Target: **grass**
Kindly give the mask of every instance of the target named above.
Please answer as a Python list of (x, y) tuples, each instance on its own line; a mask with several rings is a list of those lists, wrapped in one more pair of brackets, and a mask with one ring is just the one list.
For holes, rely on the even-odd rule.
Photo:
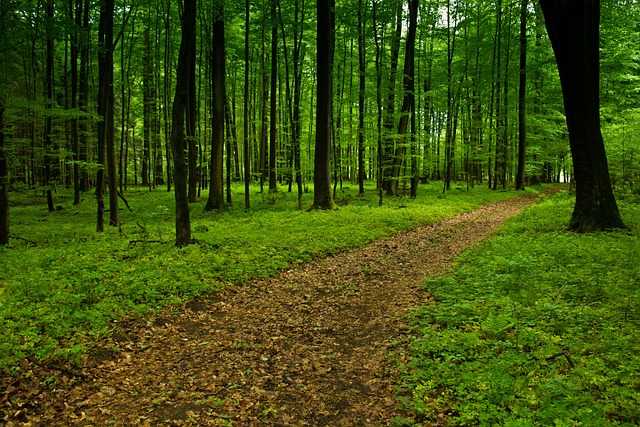
[[(117, 319), (145, 316), (161, 308), (202, 294), (214, 292), (229, 284), (274, 275), (280, 270), (316, 257), (356, 247), (424, 223), (431, 223), (474, 208), (481, 204), (516, 196), (516, 192), (493, 192), (479, 186), (469, 192), (453, 190), (442, 197), (440, 183), (421, 186), (418, 199), (401, 198), (385, 199), (383, 207), (378, 206), (377, 194), (370, 182), (364, 197), (358, 197), (356, 186), (339, 191), (337, 199), (341, 207), (335, 211), (304, 212), (296, 210), (298, 196), (286, 192), (284, 187), (276, 194), (260, 194), (252, 187), (252, 212), (244, 212), (241, 188), (234, 188), (235, 205), (223, 214), (202, 211), (207, 195), (191, 206), (193, 236), (199, 243), (183, 248), (174, 247), (174, 195), (159, 188), (152, 192), (141, 188), (130, 189), (125, 194), (134, 212), (122, 210), (122, 227), (108, 227), (104, 233), (95, 233), (96, 202), (92, 194), (85, 194), (82, 204), (73, 207), (70, 193), (60, 192), (54, 196), (55, 204), (62, 209), (49, 214), (41, 193), (26, 191), (11, 194), (11, 239), (9, 247), (0, 247), (0, 351), (0, 371), (20, 374), (19, 359), (32, 358), (42, 361), (54, 358), (67, 362), (81, 362), (88, 344), (108, 334)], [(312, 194), (304, 193), (303, 207), (312, 206)]]
[(407, 385), (413, 392), (413, 400), (409, 403), (420, 415), (413, 425), (472, 426), (632, 426), (640, 424), (640, 286), (640, 205), (626, 201), (620, 203), (623, 218), (634, 232), (623, 231), (582, 235), (563, 231), (573, 206), (574, 198), (561, 193), (528, 210), (522, 215), (508, 222), (497, 235), (478, 248), (463, 254), (452, 274), (426, 283), (426, 290), (433, 295), (433, 302), (413, 312), (415, 338), (412, 349), (412, 361), (406, 377)]

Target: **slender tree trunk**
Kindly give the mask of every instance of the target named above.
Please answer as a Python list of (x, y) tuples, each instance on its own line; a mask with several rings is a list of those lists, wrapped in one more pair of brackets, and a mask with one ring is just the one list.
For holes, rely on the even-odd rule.
[(358, 180), (359, 194), (364, 195), (364, 179), (365, 173), (364, 154), (365, 132), (364, 124), (365, 108), (365, 74), (366, 70), (365, 55), (365, 47), (364, 20), (363, 16), (366, 5), (363, 5), (363, 0), (359, 0), (358, 7), (358, 46), (359, 68), (359, 114), (358, 137)]
[(114, 99), (113, 54), (115, 47), (113, 40), (114, 35), (113, 30), (114, 4), (114, 0), (104, 0), (107, 4), (107, 12), (105, 30), (105, 57), (107, 57), (105, 63), (108, 68), (105, 70), (108, 80), (108, 84), (106, 88), (107, 101), (105, 115), (106, 127), (105, 131), (106, 135), (105, 144), (108, 175), (110, 226), (120, 226), (120, 218), (118, 192), (118, 184), (117, 165), (115, 153)]
[(391, 186), (391, 177), (394, 160), (392, 156), (394, 148), (394, 143), (393, 132), (394, 134), (395, 92), (396, 80), (402, 31), (402, 19), (403, 13), (402, 0), (397, 0), (396, 23), (396, 29), (391, 43), (390, 62), (389, 87), (387, 98), (387, 103), (384, 120), (384, 131), (385, 135), (383, 145), (382, 159), (383, 165), (383, 184), (385, 191), (393, 193)]
[(599, 93), (599, 34), (600, 0), (541, 0), (540, 4), (543, 11), (548, 32), (557, 61), (562, 89), (576, 184), (576, 201), (569, 228), (579, 232), (588, 232), (616, 228), (625, 228), (612, 191), (606, 154), (600, 128)]
[(80, 31), (82, 14), (82, 0), (76, 0), (75, 5), (73, 0), (69, 0), (69, 9), (70, 19), (74, 20), (75, 25), (72, 30), (70, 39), (71, 43), (71, 107), (74, 111), (74, 116), (71, 122), (71, 132), (73, 156), (74, 163), (73, 166), (73, 176), (74, 198), (73, 204), (76, 205), (80, 203), (80, 170), (79, 166), (80, 154), (78, 122), (75, 111), (78, 107), (77, 103), (78, 93), (78, 58), (79, 54), (78, 35), (78, 31)]
[(270, 111), (269, 167), (269, 192), (277, 192), (276, 160), (277, 156), (277, 127), (277, 105), (276, 107), (277, 95), (278, 63), (277, 58), (278, 54), (277, 49), (277, 32), (276, 9), (276, 0), (271, 0), (271, 78)]
[(528, 0), (521, 0), (520, 19), (520, 60), (518, 118), (518, 129), (519, 133), (518, 140), (518, 162), (516, 178), (516, 190), (525, 190), (525, 172), (526, 150), (526, 87), (527, 37), (526, 31), (527, 27), (527, 14)]
[(375, 43), (375, 49), (376, 53), (375, 57), (376, 75), (376, 84), (377, 88), (376, 93), (377, 115), (377, 147), (378, 151), (377, 155), (378, 169), (378, 184), (379, 205), (382, 206), (383, 202), (383, 181), (384, 177), (383, 158), (383, 147), (382, 124), (383, 118), (382, 95), (381, 84), (382, 86), (381, 59), (381, 51), (378, 33), (377, 14), (377, 0), (373, 0), (373, 5), (372, 9), (373, 17), (373, 31)]
[[(54, 73), (54, 49), (53, 34), (54, 0), (48, 0), (46, 6), (46, 14), (47, 18), (50, 22), (46, 32), (46, 73), (45, 77), (46, 93), (47, 96), (45, 109), (51, 111), (53, 107), (54, 99), (54, 91), (53, 87)], [(51, 166), (53, 151), (54, 149), (52, 139), (52, 117), (51, 113), (45, 113), (45, 119), (44, 130), (45, 134), (44, 173), (44, 183), (46, 187), (46, 195), (48, 208), (49, 212), (54, 212), (54, 207), (52, 193), (52, 187), (53, 185), (51, 173)]]
[(408, 0), (409, 6), (410, 19), (408, 33), (406, 41), (406, 46), (403, 85), (404, 85), (404, 96), (400, 120), (398, 128), (398, 133), (402, 139), (399, 143), (395, 153), (393, 167), (391, 173), (391, 180), (387, 194), (394, 196), (398, 194), (398, 186), (400, 175), (400, 171), (405, 159), (406, 149), (406, 135), (410, 117), (415, 111), (414, 79), (415, 71), (415, 45), (417, 21), (418, 9), (418, 0)]
[(335, 5), (334, 0), (317, 0), (317, 82), (316, 135), (314, 167), (314, 202), (311, 209), (334, 209), (336, 206), (333, 200), (331, 189), (330, 163), (331, 141), (331, 110), (333, 89), (332, 82), (334, 28), (335, 22), (332, 15), (332, 9)]
[[(190, 203), (196, 203), (198, 175), (197, 173), (198, 151), (196, 130), (197, 110), (196, 79), (195, 75), (196, 65), (196, 41), (195, 12), (196, 4), (188, 5), (193, 8), (194, 16), (189, 18), (193, 20), (193, 28), (189, 28), (190, 33), (189, 37), (193, 38), (191, 50), (189, 56), (189, 71), (190, 77), (188, 80), (187, 103), (185, 112), (186, 114), (186, 130), (188, 157), (188, 199)], [(185, 0), (185, 12), (188, 3), (194, 2), (197, 0)], [(186, 20), (185, 16), (182, 21)]]
[(245, 196), (245, 211), (250, 211), (250, 188), (251, 176), (250, 159), (249, 136), (249, 77), (250, 69), (249, 56), (250, 50), (249, 46), (250, 12), (250, 0), (245, 0), (245, 48), (244, 52), (245, 66), (244, 80), (243, 131), (244, 180)]
[(222, 211), (226, 210), (224, 195), (224, 182), (223, 165), (224, 161), (225, 91), (225, 61), (224, 28), (224, 10), (222, 4), (218, 4), (214, 12), (212, 62), (212, 83), (213, 89), (212, 114), (211, 166), (209, 195), (205, 210), (215, 210)]
[(8, 160), (5, 145), (4, 122), (4, 111), (5, 111), (3, 94), (0, 94), (0, 245), (7, 245), (9, 241), (9, 185)]
[[(195, 85), (196, 21), (196, 0), (184, 0), (184, 8), (182, 20), (182, 38), (179, 52), (175, 93), (172, 110), (172, 120), (171, 143), (174, 162), (173, 172), (174, 180), (174, 190), (176, 205), (176, 246), (184, 246), (191, 243), (190, 215), (189, 210), (188, 167), (185, 153), (188, 149), (190, 144), (189, 138), (193, 138), (195, 129), (189, 130), (191, 126), (196, 124), (189, 115), (194, 114), (191, 97), (195, 95), (191, 92)], [(185, 140), (185, 119), (187, 123), (186, 129), (187, 140)]]

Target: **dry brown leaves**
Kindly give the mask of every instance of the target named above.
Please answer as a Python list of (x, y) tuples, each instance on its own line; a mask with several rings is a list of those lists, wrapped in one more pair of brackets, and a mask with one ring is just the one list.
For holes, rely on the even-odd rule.
[[(410, 337), (405, 314), (429, 298), (420, 288), (426, 277), (443, 274), (458, 254), (483, 239), (507, 219), (535, 201), (535, 196), (525, 196), (496, 204), (372, 244), (361, 249), (312, 262), (269, 279), (232, 287), (207, 299), (201, 298), (163, 311), (156, 318), (123, 326), (110, 340), (94, 350), (80, 377), (65, 372), (25, 365), (32, 375), (29, 379), (3, 379), (0, 383), (1, 416), (7, 426), (158, 426), (272, 425), (281, 426), (387, 426), (395, 417), (412, 418), (412, 414), (398, 404), (400, 381), (396, 361), (404, 361)], [(55, 378), (55, 384), (42, 385), (43, 378)]]

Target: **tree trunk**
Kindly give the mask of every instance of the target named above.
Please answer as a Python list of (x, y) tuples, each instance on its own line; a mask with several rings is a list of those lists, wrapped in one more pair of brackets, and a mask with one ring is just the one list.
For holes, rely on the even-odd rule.
[(250, 187), (251, 177), (249, 139), (249, 77), (250, 71), (249, 56), (250, 48), (249, 50), (250, 6), (250, 0), (245, 0), (245, 48), (244, 52), (245, 66), (244, 82), (243, 129), (243, 144), (244, 166), (245, 210), (247, 213), (250, 209)]
[(384, 120), (384, 128), (385, 134), (382, 147), (383, 179), (383, 187), (388, 192), (390, 191), (392, 167), (394, 160), (391, 155), (394, 149), (393, 134), (394, 130), (395, 94), (396, 79), (402, 31), (402, 21), (403, 13), (402, 0), (397, 0), (396, 23), (396, 29), (391, 43), (389, 85), (389, 89), (387, 97), (387, 103)]
[(415, 111), (414, 79), (415, 69), (415, 45), (417, 21), (418, 9), (418, 0), (409, 0), (409, 7), (410, 19), (408, 33), (406, 41), (406, 46), (403, 83), (404, 85), (404, 96), (400, 120), (398, 128), (398, 134), (402, 137), (395, 152), (393, 167), (391, 173), (391, 180), (387, 194), (396, 196), (398, 193), (398, 186), (400, 175), (400, 169), (405, 160), (406, 146), (406, 135), (410, 117)]
[(358, 142), (358, 180), (359, 194), (364, 195), (364, 179), (365, 173), (364, 154), (365, 132), (364, 124), (365, 108), (365, 74), (366, 70), (365, 55), (365, 39), (363, 19), (364, 10), (367, 5), (363, 5), (363, 0), (359, 0), (358, 7), (358, 47), (359, 69), (359, 107)]
[[(184, 246), (191, 243), (191, 236), (189, 206), (188, 171), (186, 153), (190, 145), (189, 138), (193, 138), (195, 129), (189, 130), (189, 128), (196, 123), (192, 119), (192, 89), (195, 85), (196, 18), (196, 0), (184, 0), (184, 10), (182, 20), (182, 36), (178, 60), (175, 93), (172, 110), (172, 120), (171, 143), (174, 162), (173, 172), (176, 207), (176, 246)], [(185, 118), (187, 123), (186, 130), (187, 140), (185, 140)]]
[(224, 10), (223, 5), (219, 4), (214, 12), (212, 62), (212, 84), (213, 88), (212, 111), (212, 128), (210, 182), (209, 195), (205, 210), (215, 210), (222, 211), (226, 209), (224, 197), (224, 178), (223, 173), (224, 151), (225, 101), (225, 61), (224, 28)]
[[(54, 92), (53, 87), (54, 73), (53, 69), (54, 63), (53, 23), (54, 15), (54, 0), (48, 0), (46, 6), (46, 11), (47, 19), (50, 21), (46, 31), (46, 71), (45, 82), (47, 99), (45, 109), (52, 110), (54, 99)], [(44, 130), (45, 134), (45, 146), (44, 161), (45, 165), (44, 180), (44, 184), (46, 187), (46, 196), (49, 213), (54, 211), (54, 206), (52, 196), (52, 188), (53, 184), (51, 174), (51, 159), (53, 152), (52, 134), (53, 130), (52, 125), (52, 116), (48, 112), (45, 116)]]
[(316, 134), (314, 168), (314, 202), (311, 209), (332, 209), (336, 208), (331, 191), (330, 162), (331, 140), (331, 116), (332, 96), (333, 36), (335, 23), (332, 16), (333, 0), (317, 0), (317, 81)]
[(74, 4), (73, 0), (69, 0), (69, 9), (70, 19), (74, 20), (75, 24), (72, 30), (70, 39), (71, 43), (71, 107), (74, 111), (74, 116), (71, 122), (71, 132), (73, 156), (74, 163), (73, 166), (73, 176), (74, 198), (73, 204), (76, 205), (80, 203), (80, 170), (79, 166), (80, 154), (78, 123), (78, 119), (75, 111), (77, 107), (78, 91), (78, 59), (79, 55), (78, 32), (81, 28), (82, 8), (82, 0), (76, 0), (74, 12)]
[(269, 192), (277, 192), (276, 161), (277, 150), (276, 152), (277, 142), (276, 138), (277, 132), (277, 112), (276, 108), (277, 92), (276, 94), (277, 86), (278, 73), (277, 62), (277, 32), (276, 9), (276, 0), (271, 0), (271, 77), (270, 110), (270, 128), (269, 151)]
[(4, 128), (4, 111), (5, 111), (3, 95), (0, 94), (0, 245), (4, 245), (8, 244), (9, 240), (9, 184), (8, 161), (5, 147)]
[(520, 69), (519, 92), (518, 115), (518, 128), (519, 132), (518, 141), (518, 162), (516, 178), (516, 190), (525, 190), (525, 171), (526, 149), (526, 74), (527, 48), (527, 37), (526, 33), (527, 23), (527, 14), (528, 0), (522, 0), (520, 14)]
[(621, 217), (612, 191), (606, 154), (600, 128), (599, 101), (599, 34), (600, 0), (540, 0), (548, 32), (557, 61), (564, 101), (566, 118), (573, 161), (576, 190), (576, 200), (569, 228), (578, 232), (586, 232), (625, 227)]

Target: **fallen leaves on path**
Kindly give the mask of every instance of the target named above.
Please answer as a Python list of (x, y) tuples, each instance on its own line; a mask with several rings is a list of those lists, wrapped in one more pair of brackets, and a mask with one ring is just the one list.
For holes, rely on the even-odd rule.
[[(425, 278), (445, 273), (457, 255), (486, 237), (507, 219), (535, 201), (535, 196), (527, 195), (481, 208), (434, 225), (424, 226), (353, 251), (318, 260), (286, 271), (274, 278), (237, 285), (209, 297), (192, 300), (179, 307), (169, 307), (154, 318), (129, 324), (94, 350), (81, 375), (29, 366), (33, 377), (1, 380), (0, 396), (5, 426), (159, 426), (248, 426), (265, 424), (279, 426), (387, 426), (396, 418), (412, 419), (412, 414), (398, 404), (400, 381), (397, 365), (404, 363), (410, 339), (406, 313), (429, 299), (422, 289)], [(42, 385), (43, 378), (54, 378), (50, 385)]]

